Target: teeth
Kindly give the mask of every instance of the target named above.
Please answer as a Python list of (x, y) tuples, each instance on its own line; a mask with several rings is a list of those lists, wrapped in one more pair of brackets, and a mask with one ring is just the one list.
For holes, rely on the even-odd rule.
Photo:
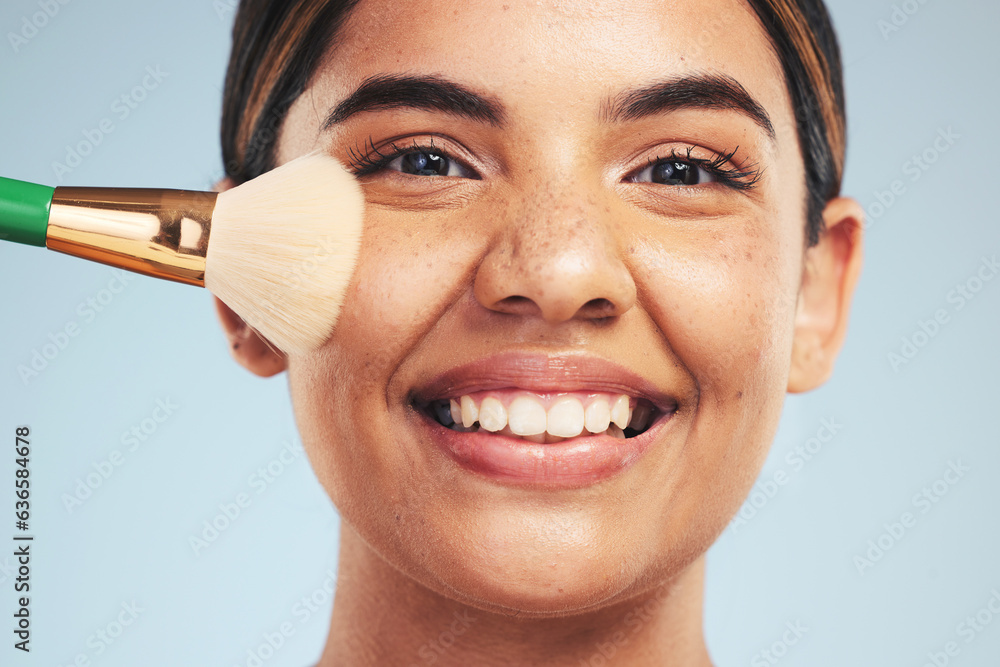
[(587, 430), (592, 433), (602, 433), (608, 429), (611, 419), (611, 414), (608, 401), (602, 398), (599, 398), (591, 403), (587, 408), (585, 412), (585, 425)]
[(478, 419), (479, 415), (479, 410), (470, 396), (465, 395), (461, 397), (461, 414), (463, 426), (467, 428), (471, 427)]
[(629, 399), (626, 395), (620, 395), (615, 400), (611, 408), (611, 421), (622, 430), (628, 426), (630, 420)]
[[(508, 415), (509, 426), (514, 434), (523, 436), (541, 434), (546, 431), (547, 418), (545, 409), (540, 403), (526, 396), (521, 396), (513, 400), (510, 405)], [(464, 400), (469, 397), (463, 395), (463, 415), (464, 413)]]
[(608, 396), (594, 396), (585, 409), (582, 401), (575, 396), (556, 396), (547, 411), (540, 400), (531, 395), (515, 396), (507, 408), (497, 396), (486, 396), (478, 406), (471, 395), (464, 395), (460, 398), (443, 400), (434, 403), (433, 410), (439, 422), (455, 431), (468, 432), (483, 431), (524, 438), (534, 442), (549, 444), (584, 434), (607, 434), (617, 438), (625, 438), (624, 431), (627, 427), (640, 432), (648, 426), (653, 411), (647, 404), (639, 403), (634, 409), (630, 408), (631, 399), (626, 395)]
[(552, 435), (563, 437), (575, 437), (583, 431), (585, 418), (584, 408), (578, 399), (571, 397), (563, 397), (556, 400), (550, 407), (547, 413), (547, 425), (545, 430)]
[(488, 397), (483, 400), (479, 409), (479, 421), (482, 428), (491, 432), (497, 432), (507, 426), (508, 417), (506, 409), (498, 398)]
[(650, 408), (643, 404), (639, 404), (634, 410), (628, 426), (637, 431), (645, 429), (648, 423), (651, 412)]

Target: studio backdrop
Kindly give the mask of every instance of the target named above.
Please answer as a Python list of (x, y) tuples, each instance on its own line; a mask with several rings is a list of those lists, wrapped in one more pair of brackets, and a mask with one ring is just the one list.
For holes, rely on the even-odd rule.
[[(1000, 431), (997, 424), (1000, 372), (1000, 237), (996, 177), (1000, 4), (977, 0), (829, 0), (844, 55), (849, 137), (844, 191), (866, 208), (865, 264), (842, 357), (830, 382), (817, 392), (789, 397), (772, 453), (746, 503), (709, 554), (705, 633), (719, 667), (945, 665), (993, 667), (1000, 661)], [(339, 518), (300, 448), (284, 375), (262, 381), (231, 361), (208, 291), (124, 272), (39, 249), (0, 243), (0, 610), (0, 665), (102, 665), (268, 666), (313, 664), (325, 640), (336, 581)], [(222, 176), (219, 137), (221, 94), (236, 0), (181, 0), (155, 3), (118, 0), (5, 0), (0, 9), (0, 175), (47, 184), (208, 189)], [(17, 585), (30, 584), (30, 653), (15, 648), (22, 607)], [(19, 469), (30, 470), (30, 512), (22, 524), (15, 503)], [(31, 552), (23, 570), (17, 550)]]

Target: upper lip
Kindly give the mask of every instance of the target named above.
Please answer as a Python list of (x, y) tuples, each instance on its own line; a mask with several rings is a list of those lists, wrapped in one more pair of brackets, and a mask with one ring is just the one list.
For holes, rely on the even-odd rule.
[(508, 388), (517, 388), (537, 392), (562, 392), (585, 391), (616, 393), (649, 400), (659, 410), (672, 413), (677, 407), (677, 399), (648, 380), (618, 364), (589, 354), (549, 354), (534, 352), (504, 352), (448, 369), (412, 391), (411, 396), (417, 403), (426, 404), (438, 399), (453, 398), (480, 391)]

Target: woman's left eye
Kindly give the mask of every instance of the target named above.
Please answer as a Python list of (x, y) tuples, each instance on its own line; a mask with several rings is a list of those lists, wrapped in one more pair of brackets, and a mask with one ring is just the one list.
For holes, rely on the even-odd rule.
[(631, 182), (648, 182), (675, 186), (686, 185), (699, 185), (714, 182), (718, 180), (714, 174), (705, 168), (694, 163), (681, 161), (673, 159), (655, 161), (636, 173), (627, 180)]
[(455, 161), (440, 153), (428, 151), (412, 151), (401, 154), (385, 164), (387, 168), (406, 174), (422, 176), (437, 176), (470, 177), (466, 169)]

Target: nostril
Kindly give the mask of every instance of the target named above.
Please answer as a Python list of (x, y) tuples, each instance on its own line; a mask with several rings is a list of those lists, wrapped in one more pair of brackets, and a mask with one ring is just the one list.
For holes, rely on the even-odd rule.
[(527, 297), (519, 295), (512, 295), (502, 299), (495, 304), (492, 308), (500, 312), (515, 315), (528, 316), (537, 314), (539, 309), (533, 300)]
[[(611, 300), (604, 298), (596, 298), (587, 302), (575, 312), (576, 316), (594, 320), (604, 320), (618, 315), (618, 310)], [(536, 302), (528, 297), (517, 295), (511, 295), (496, 303), (495, 309), (511, 314), (528, 315), (536, 314), (541, 310)]]
[(616, 315), (616, 310), (615, 306), (609, 299), (603, 298), (596, 298), (587, 302), (581, 310), (590, 318), (606, 318)]

